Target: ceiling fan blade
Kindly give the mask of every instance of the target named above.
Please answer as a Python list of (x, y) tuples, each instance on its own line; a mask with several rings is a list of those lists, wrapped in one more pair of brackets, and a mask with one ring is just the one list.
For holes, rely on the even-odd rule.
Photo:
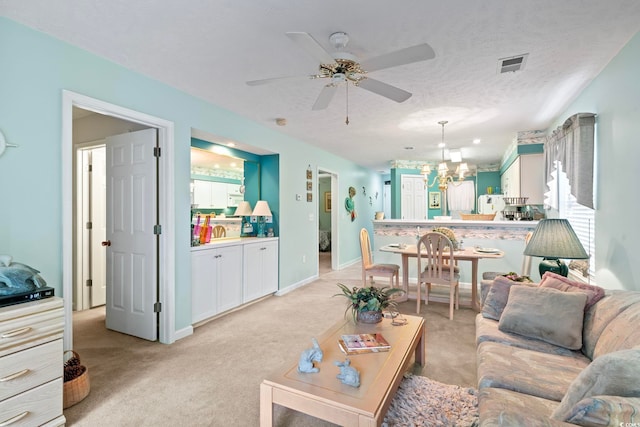
[(361, 61), (361, 69), (369, 72), (411, 63), (432, 59), (435, 57), (435, 53), (431, 47), (426, 43), (392, 52), (379, 56)]
[(304, 32), (287, 32), (286, 35), (321, 64), (331, 64), (335, 63), (335, 59), (308, 33)]
[(324, 86), (312, 108), (313, 111), (320, 110), (327, 108), (333, 97), (337, 89), (337, 85), (331, 84)]
[(413, 95), (408, 92), (377, 80), (373, 79), (367, 77), (362, 79), (358, 84), (358, 88), (359, 87), (379, 95), (383, 96), (399, 103), (403, 102), (408, 99)]
[(318, 77), (312, 75), (306, 76), (290, 76), (270, 78), (257, 80), (247, 81), (246, 84), (250, 86), (255, 86), (272, 83), (280, 81), (298, 80), (305, 79), (313, 79)]

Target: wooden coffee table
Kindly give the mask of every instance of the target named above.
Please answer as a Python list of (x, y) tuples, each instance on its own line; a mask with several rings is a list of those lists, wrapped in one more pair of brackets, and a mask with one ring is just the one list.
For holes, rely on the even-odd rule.
[[(422, 317), (404, 315), (408, 323), (402, 326), (393, 326), (388, 318), (375, 325), (355, 324), (351, 319), (340, 321), (321, 336), (317, 337), (324, 354), (323, 361), (315, 365), (321, 369), (319, 373), (297, 373), (298, 356), (281, 370), (263, 380), (260, 390), (260, 426), (269, 426), (273, 425), (273, 403), (343, 426), (376, 426), (380, 425), (403, 376), (410, 366), (415, 354), (415, 362), (423, 366), (425, 362), (425, 323)], [(386, 352), (353, 355), (349, 357), (352, 366), (360, 372), (360, 388), (355, 388), (341, 383), (336, 377), (340, 372), (334, 361), (344, 361), (347, 356), (339, 350), (337, 340), (343, 334), (368, 333), (380, 332), (391, 345), (391, 349)], [(309, 348), (313, 345), (309, 337)]]

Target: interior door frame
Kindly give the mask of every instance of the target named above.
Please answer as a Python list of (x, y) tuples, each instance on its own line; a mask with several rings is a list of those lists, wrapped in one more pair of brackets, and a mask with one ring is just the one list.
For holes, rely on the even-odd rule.
[[(337, 242), (339, 241), (339, 221), (338, 196), (338, 173), (328, 168), (317, 166), (316, 171), (315, 188), (319, 188), (319, 181), (320, 173), (330, 175), (332, 204), (331, 215), (331, 266), (332, 270), (339, 270), (339, 246)], [(316, 220), (315, 229), (319, 230), (319, 217), (317, 208), (320, 204), (320, 197), (318, 194), (316, 206)], [(316, 241), (315, 247), (316, 249), (316, 260), (319, 259), (319, 242)], [(318, 260), (317, 273), (319, 274), (319, 261)], [(319, 233), (316, 232), (317, 237)]]
[(175, 189), (173, 159), (175, 158), (174, 129), (173, 122), (106, 102), (67, 90), (62, 90), (62, 136), (61, 140), (62, 170), (62, 271), (62, 283), (64, 302), (65, 323), (64, 334), (64, 349), (73, 349), (73, 322), (71, 301), (73, 293), (73, 247), (75, 243), (71, 237), (73, 233), (73, 195), (75, 190), (73, 186), (73, 106), (156, 128), (158, 132), (158, 138), (161, 155), (159, 161), (160, 172), (158, 180), (160, 222), (162, 229), (160, 236), (160, 250), (158, 263), (159, 275), (159, 293), (157, 297), (162, 307), (158, 321), (158, 338), (161, 343), (168, 344), (175, 342), (175, 289), (173, 285), (175, 274), (175, 215), (173, 210)]

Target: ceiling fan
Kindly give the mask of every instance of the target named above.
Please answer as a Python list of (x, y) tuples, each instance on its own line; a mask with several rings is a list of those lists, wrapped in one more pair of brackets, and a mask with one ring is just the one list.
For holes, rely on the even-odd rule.
[(313, 106), (312, 110), (321, 110), (327, 108), (340, 84), (344, 83), (356, 86), (400, 103), (405, 101), (413, 95), (404, 90), (366, 76), (367, 73), (383, 69), (431, 59), (435, 57), (435, 51), (426, 43), (394, 51), (380, 56), (359, 61), (357, 57), (343, 50), (349, 41), (349, 36), (344, 32), (337, 32), (330, 35), (329, 40), (336, 50), (333, 54), (328, 52), (307, 32), (287, 32), (286, 35), (319, 62), (319, 70), (317, 74), (306, 76), (281, 77), (247, 81), (248, 86), (255, 86), (279, 81), (304, 78), (315, 79), (325, 78), (329, 80), (320, 93)]

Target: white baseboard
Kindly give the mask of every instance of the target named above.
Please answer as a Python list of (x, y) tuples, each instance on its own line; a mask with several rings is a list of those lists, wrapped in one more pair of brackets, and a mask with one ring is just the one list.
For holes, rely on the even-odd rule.
[(176, 341), (189, 336), (193, 334), (193, 328), (191, 325), (179, 330), (178, 330), (174, 332), (174, 337)]

